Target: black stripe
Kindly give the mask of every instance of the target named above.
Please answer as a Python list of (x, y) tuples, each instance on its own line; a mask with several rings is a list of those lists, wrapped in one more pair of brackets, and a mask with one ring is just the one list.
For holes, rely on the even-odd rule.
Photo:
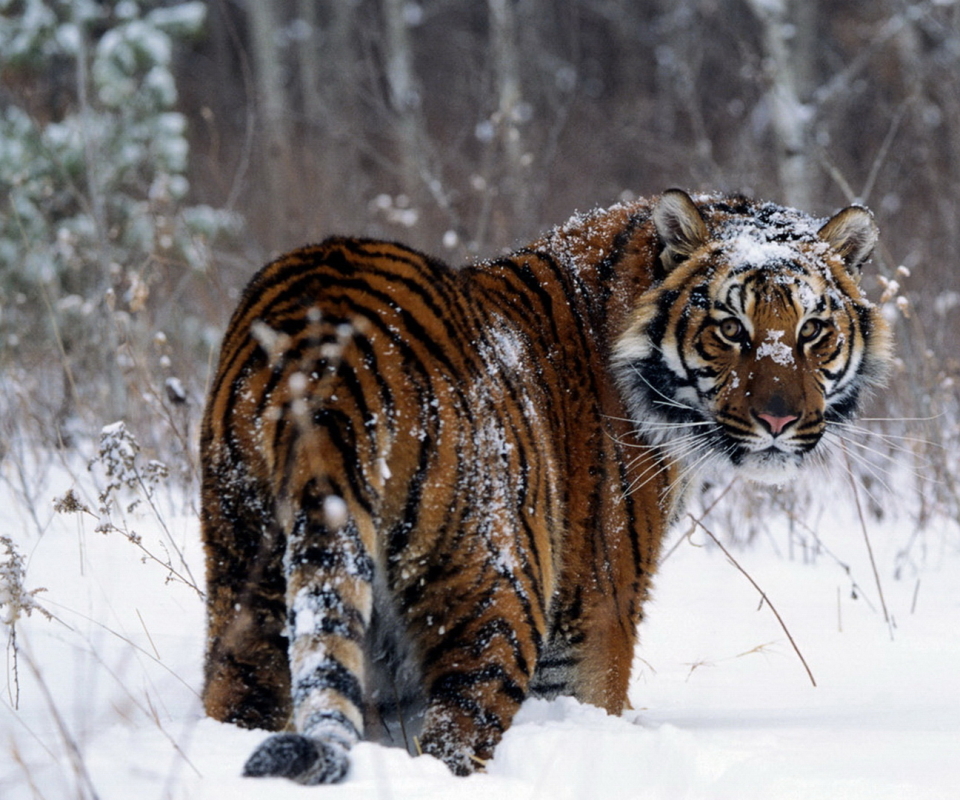
[(328, 734), (332, 733), (329, 729), (329, 724), (332, 723), (344, 729), (348, 737), (357, 742), (363, 737), (354, 724), (343, 712), (335, 710), (325, 710), (316, 712), (308, 716), (302, 725), (302, 730), (311, 734), (317, 727), (322, 729), (317, 733)]
[(644, 573), (643, 564), (643, 556), (640, 545), (640, 535), (637, 523), (637, 510), (635, 500), (635, 493), (629, 490), (631, 481), (627, 473), (627, 460), (622, 451), (623, 445), (615, 438), (618, 443), (616, 453), (620, 482), (622, 489), (621, 494), (626, 505), (627, 533), (630, 539), (631, 552), (635, 575), (639, 576)]
[[(377, 351), (366, 336), (354, 336), (354, 343), (360, 353), (365, 373), (375, 381), (380, 401), (380, 413), (378, 417), (378, 422), (383, 422), (392, 436), (396, 435), (396, 420), (394, 414), (396, 404), (393, 393), (392, 385), (379, 368)], [(352, 376), (358, 386), (360, 380)], [(369, 422), (369, 418), (364, 416), (365, 422)], [(348, 371), (344, 369), (342, 372), (345, 376)]]
[[(359, 643), (363, 642), (366, 634), (366, 623), (361, 612), (357, 609), (346, 604), (339, 592), (334, 589), (319, 587), (310, 589), (306, 598), (309, 603), (309, 610), (319, 617), (318, 628), (307, 635), (323, 634), (336, 636), (340, 638)], [(287, 613), (287, 619), (291, 632), (296, 630), (297, 609), (290, 608)], [(303, 603), (306, 599), (298, 598), (298, 604)], [(317, 564), (321, 570), (325, 565)]]
[[(340, 410), (328, 408), (315, 410), (312, 417), (314, 426), (325, 430), (329, 438), (331, 447), (340, 455), (342, 468), (353, 498), (357, 501), (368, 514), (374, 513), (372, 504), (375, 491), (367, 481), (362, 465), (357, 457), (357, 435), (352, 418)], [(295, 464), (287, 464), (277, 494), (283, 496), (289, 494), (289, 484), (295, 475)], [(295, 448), (287, 448), (288, 460), (296, 456)]]
[(293, 688), (293, 702), (295, 707), (300, 705), (307, 700), (310, 694), (316, 691), (330, 690), (338, 693), (358, 708), (363, 708), (363, 695), (362, 688), (359, 678), (338, 661), (331, 656), (314, 669), (309, 677), (299, 680)]
[(425, 435), (420, 442), (417, 468), (409, 484), (402, 517), (390, 530), (387, 535), (387, 557), (390, 564), (396, 563), (400, 553), (408, 547), (411, 534), (417, 528), (422, 505), (424, 488), (428, 477), (429, 463), (434, 447), (434, 436), (425, 429)]
[[(469, 608), (465, 609), (466, 614), (455, 621), (451, 619), (453, 611), (462, 609), (462, 603), (455, 607), (448, 606), (445, 610), (445, 632), (438, 642), (423, 653), (423, 664), (428, 667), (439, 662), (448, 653), (455, 650), (468, 649), (473, 639), (472, 635), (466, 636), (468, 629), (485, 610), (492, 606), (494, 589), (488, 585), (485, 590)], [(428, 568), (425, 578), (426, 585), (433, 585), (438, 581), (443, 573), (458, 572), (455, 566), (453, 570), (442, 570), (435, 564)], [(417, 600), (422, 597), (423, 591), (422, 587), (416, 587)], [(404, 608), (415, 608), (415, 602), (404, 602)], [(431, 609), (425, 609), (424, 616), (430, 616), (435, 612)]]
[(476, 669), (445, 673), (434, 681), (430, 688), (430, 697), (451, 701), (460, 709), (470, 714), (482, 726), (491, 726), (501, 730), (503, 726), (499, 716), (465, 696), (464, 692), (482, 684), (497, 682), (502, 693), (516, 703), (520, 703), (525, 699), (526, 693), (521, 686), (514, 681), (502, 666), (494, 663), (485, 665)]
[[(457, 279), (459, 274), (443, 262), (400, 245), (393, 245), (414, 258), (402, 258), (396, 253), (375, 248), (383, 243), (371, 240), (363, 242), (364, 247), (352, 250), (359, 255), (403, 263), (419, 272), (420, 280), (411, 280), (378, 268), (372, 264), (367, 265), (367, 271), (379, 276), (399, 282), (410, 291), (420, 297), (435, 318), (447, 327), (447, 333), (452, 341), (469, 341), (470, 330), (466, 323), (463, 292)], [(434, 298), (434, 294), (439, 297), (440, 303)]]
[[(600, 295), (598, 308), (606, 309), (615, 284), (616, 268), (623, 259), (632, 240), (638, 228), (647, 222), (650, 217), (650, 212), (645, 210), (629, 217), (624, 226), (620, 229), (615, 237), (610, 251), (603, 260), (597, 264), (597, 272), (600, 283)], [(658, 257), (654, 266), (655, 270), (662, 265)]]

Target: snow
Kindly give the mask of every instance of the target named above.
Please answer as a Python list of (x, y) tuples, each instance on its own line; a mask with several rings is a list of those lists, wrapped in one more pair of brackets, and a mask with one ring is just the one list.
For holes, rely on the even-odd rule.
[(760, 359), (768, 357), (776, 363), (782, 366), (792, 366), (795, 362), (793, 352), (789, 345), (782, 341), (785, 331), (772, 329), (767, 331), (767, 338), (757, 347), (757, 358)]
[[(348, 520), (348, 508), (346, 503), (341, 497), (334, 495), (326, 495), (323, 501), (323, 511), (325, 520), (328, 527), (334, 530), (342, 528)], [(385, 480), (389, 475), (384, 475)]]
[(795, 248), (783, 243), (765, 240), (762, 234), (767, 232), (748, 228), (734, 238), (726, 245), (727, 257), (731, 265), (752, 265), (756, 266), (779, 262), (788, 263), (797, 258), (798, 252)]
[[(94, 515), (54, 513), (51, 500), (72, 488), (87, 507), (96, 508), (95, 476), (82, 464), (45, 470), (31, 505), (15, 490), (15, 467), (10, 456), (0, 464), (0, 536), (11, 537), (24, 560), (23, 590), (47, 589), (31, 598), (56, 618), (35, 614), (17, 618), (19, 708), (10, 648), (0, 689), (0, 797), (11, 800), (39, 797), (162, 798), (291, 798), (313, 792), (326, 798), (462, 799), (515, 797), (704, 799), (859, 798), (954, 798), (960, 781), (960, 638), (956, 634), (960, 600), (960, 533), (953, 522), (934, 522), (917, 534), (909, 520), (867, 521), (892, 627), (883, 618), (859, 523), (846, 504), (808, 519), (831, 555), (791, 538), (786, 522), (776, 521), (748, 547), (731, 551), (775, 605), (817, 680), (815, 689), (768, 606), (759, 607), (757, 591), (702, 534), (673, 535), (642, 628), (630, 696), (634, 709), (617, 718), (569, 699), (526, 702), (483, 775), (456, 779), (436, 760), (365, 742), (352, 750), (352, 769), (345, 784), (310, 790), (279, 780), (256, 781), (239, 777), (243, 762), (266, 735), (207, 720), (199, 703), (204, 633), (204, 604), (190, 588), (116, 532), (96, 534)], [(126, 517), (145, 549), (162, 556), (167, 542), (180, 548), (194, 575), (203, 574), (194, 501), (167, 483), (150, 504), (142, 503)], [(738, 512), (720, 505), (705, 521), (722, 538)]]

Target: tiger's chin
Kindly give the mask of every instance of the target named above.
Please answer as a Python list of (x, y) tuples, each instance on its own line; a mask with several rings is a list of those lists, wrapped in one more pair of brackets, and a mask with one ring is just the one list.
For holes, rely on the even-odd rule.
[(769, 485), (784, 485), (794, 480), (803, 472), (807, 461), (804, 454), (787, 452), (773, 447), (767, 449), (745, 454), (735, 465), (739, 474), (757, 483)]

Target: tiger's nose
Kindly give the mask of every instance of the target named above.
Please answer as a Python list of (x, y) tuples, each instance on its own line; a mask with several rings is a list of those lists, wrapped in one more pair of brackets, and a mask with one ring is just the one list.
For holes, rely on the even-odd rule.
[(762, 413), (756, 416), (767, 426), (771, 433), (775, 436), (779, 435), (788, 425), (800, 417), (790, 414), (782, 416), (778, 416), (770, 414)]
[(781, 393), (774, 393), (766, 402), (761, 405), (762, 411), (754, 411), (755, 417), (765, 425), (773, 436), (779, 436), (787, 426), (799, 418), (799, 414), (794, 413), (795, 405)]

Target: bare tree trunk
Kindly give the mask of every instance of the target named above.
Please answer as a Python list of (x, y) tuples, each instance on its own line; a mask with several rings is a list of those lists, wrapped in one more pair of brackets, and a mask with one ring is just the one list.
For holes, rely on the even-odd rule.
[[(105, 368), (108, 388), (104, 406), (115, 419), (124, 419), (128, 410), (127, 386), (119, 365), (120, 344), (114, 312), (113, 281), (111, 275), (111, 257), (107, 225), (106, 198), (101, 184), (99, 163), (104, 155), (98, 146), (89, 95), (90, 83), (89, 66), (89, 42), (86, 35), (86, 26), (76, 13), (77, 28), (80, 33), (76, 68), (77, 94), (81, 117), (81, 133), (83, 137), (87, 188), (87, 197), (97, 233), (100, 281), (98, 287), (107, 312), (99, 317), (105, 351)], [(68, 376), (70, 371), (66, 350), (62, 355)], [(72, 399), (69, 390), (65, 395), (65, 406), (70, 407)], [(57, 297), (48, 297), (52, 314)], [(72, 380), (64, 383), (72, 384)]]
[(296, 50), (298, 71), (302, 95), (303, 112), (310, 127), (314, 129), (321, 121), (325, 112), (320, 85), (322, 66), (321, 49), (325, 43), (325, 38), (321, 29), (318, 11), (319, 4), (314, 0), (297, 0), (297, 12), (299, 20), (305, 27), (304, 35), (300, 38)]
[(495, 79), (497, 106), (494, 118), (496, 125), (498, 144), (503, 159), (501, 187), (501, 198), (508, 201), (511, 227), (527, 227), (533, 224), (531, 174), (532, 155), (527, 152), (521, 127), (529, 115), (529, 107), (524, 102), (521, 85), (519, 49), (519, 34), (515, 0), (488, 0), (490, 47)]
[(396, 138), (399, 151), (398, 166), (401, 186), (416, 208), (424, 201), (424, 188), (427, 177), (425, 150), (428, 141), (421, 112), (420, 88), (416, 79), (413, 52), (406, 15), (408, 3), (404, 0), (383, 0), (382, 7), (385, 30), (384, 42), (386, 61), (386, 75), (391, 109), (396, 118)]
[(315, 9), (317, 0), (298, 0), (308, 15), (304, 18), (313, 26), (311, 35), (300, 43), (300, 51), (309, 50), (309, 54), (302, 54), (300, 64), (306, 115), (311, 137), (302, 155), (314, 189), (306, 205), (310, 216), (306, 226), (314, 236), (325, 235), (331, 231), (355, 231), (357, 226), (357, 215), (369, 199), (369, 172), (361, 166), (359, 154), (363, 148), (360, 140), (366, 133), (363, 113), (358, 99), (362, 82), (357, 42), (359, 1), (355, 0), (337, 0), (328, 5), (327, 26), (321, 29)]
[[(712, 186), (717, 180), (719, 171), (714, 160), (712, 139), (705, 120), (697, 77), (701, 70), (702, 52), (701, 37), (708, 35), (697, 18), (697, 4), (688, 0), (659, 0), (659, 23), (665, 39), (657, 48), (658, 112), (656, 122), (661, 140), (677, 163), (691, 171), (696, 180)], [(678, 124), (679, 119), (685, 120), (683, 130)]]
[(773, 128), (779, 146), (778, 175), (785, 202), (801, 208), (810, 208), (814, 193), (814, 174), (815, 164), (810, 152), (815, 109), (803, 100), (809, 97), (812, 44), (815, 36), (816, 4), (813, 0), (748, 0), (749, 6), (760, 23), (764, 53), (767, 64), (768, 98)]
[(290, 103), (284, 80), (281, 57), (277, 44), (277, 34), (280, 20), (276, 0), (248, 0), (247, 5), (251, 29), (251, 39), (253, 47), (258, 106), (264, 134), (263, 159), (268, 196), (267, 207), (271, 246), (275, 248), (281, 245), (286, 234), (290, 233), (290, 214), (292, 210), (288, 205), (286, 187), (290, 177), (291, 127)]

